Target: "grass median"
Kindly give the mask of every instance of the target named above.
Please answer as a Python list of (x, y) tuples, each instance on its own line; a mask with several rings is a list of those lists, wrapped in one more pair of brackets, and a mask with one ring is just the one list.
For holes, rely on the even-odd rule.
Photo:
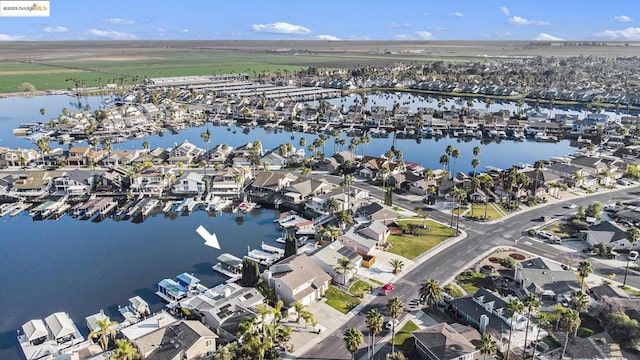
[[(454, 236), (455, 231), (445, 225), (428, 220), (424, 221), (421, 219), (413, 219), (406, 221), (400, 221), (399, 224), (403, 231), (403, 234), (394, 234), (389, 236), (388, 242), (392, 244), (388, 252), (396, 254), (412, 260), (450, 237)], [(426, 224), (426, 229), (421, 226)]]

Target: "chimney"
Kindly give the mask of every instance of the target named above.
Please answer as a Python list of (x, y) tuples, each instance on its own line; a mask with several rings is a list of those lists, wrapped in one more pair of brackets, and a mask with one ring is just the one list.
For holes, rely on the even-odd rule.
[(165, 317), (163, 316), (162, 316), (158, 318), (157, 321), (158, 328), (162, 328), (167, 325), (167, 321)]
[(231, 289), (229, 287), (225, 287), (223, 290), (223, 295), (225, 298), (229, 298), (231, 295)]
[(485, 334), (486, 330), (487, 325), (488, 327), (489, 319), (487, 315), (481, 315), (479, 325), (479, 330), (481, 334)]
[(271, 281), (272, 275), (270, 270), (269, 269), (265, 269), (263, 273), (263, 277), (266, 282), (268, 286), (271, 286)]

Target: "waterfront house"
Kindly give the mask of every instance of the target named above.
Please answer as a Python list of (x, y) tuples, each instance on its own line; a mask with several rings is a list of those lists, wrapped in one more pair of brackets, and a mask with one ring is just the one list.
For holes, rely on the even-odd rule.
[(111, 150), (107, 155), (105, 151), (105, 156), (99, 160), (99, 163), (104, 166), (131, 165), (137, 160), (144, 161), (145, 156), (141, 156), (140, 151), (136, 149), (119, 149), (117, 150)]
[(77, 169), (65, 172), (61, 176), (53, 178), (54, 195), (74, 195), (79, 196), (89, 194), (94, 186), (96, 178), (100, 175), (96, 173)]
[(214, 353), (216, 344), (217, 335), (198, 321), (188, 320), (183, 320), (176, 324), (164, 326), (138, 338), (133, 342), (143, 359), (154, 360), (196, 360), (208, 358)]
[(188, 290), (195, 290), (198, 285), (201, 281), (196, 277), (191, 274), (185, 272), (176, 276), (176, 281), (177, 279), (178, 284), (182, 286)]
[(121, 329), (120, 331), (124, 338), (134, 343), (138, 339), (142, 338), (162, 328), (179, 323), (177, 319), (165, 311), (162, 311), (141, 321)]
[(456, 323), (452, 324), (440, 323), (412, 332), (414, 338), (416, 350), (420, 358), (424, 360), (472, 360), (478, 358), (479, 352), (471, 341), (478, 341), (481, 335), (473, 328)]
[(162, 168), (148, 167), (133, 175), (130, 190), (135, 194), (150, 194), (159, 195), (171, 184), (172, 174), (169, 170)]
[(167, 302), (178, 301), (182, 299), (187, 296), (187, 289), (172, 279), (166, 278), (158, 283), (158, 291), (155, 293)]
[[(333, 281), (343, 285), (348, 283), (352, 277), (356, 274), (361, 266), (362, 261), (362, 257), (358, 254), (338, 241), (334, 241), (321, 248), (317, 249), (308, 256), (321, 267), (325, 272), (333, 277)], [(349, 260), (353, 267), (352, 271), (340, 271), (339, 266), (339, 261), (345, 258)]]
[(254, 143), (250, 142), (246, 144), (238, 147), (233, 151), (232, 159), (233, 159), (233, 167), (249, 167), (253, 165), (251, 159), (255, 152), (261, 158), (263, 154), (262, 149), (254, 149)]
[(233, 282), (229, 282), (214, 287), (203, 293), (182, 301), (181, 306), (188, 309), (201, 317), (203, 323), (226, 341), (235, 341), (239, 323), (245, 318), (257, 316), (256, 305), (263, 304), (264, 298), (256, 288), (245, 288)]
[(264, 272), (265, 279), (274, 290), (278, 299), (283, 301), (287, 307), (297, 301), (304, 305), (308, 305), (312, 301), (322, 298), (327, 290), (332, 277), (327, 273), (304, 253), (291, 256), (273, 265)]
[(205, 151), (192, 144), (185, 140), (182, 144), (177, 145), (169, 151), (168, 163), (175, 165), (181, 163), (185, 165), (191, 164), (196, 162), (204, 155)]
[(377, 246), (378, 245), (378, 241), (363, 235), (357, 231), (352, 227), (343, 234), (339, 236), (336, 240), (342, 243), (346, 247), (359, 254), (364, 255), (370, 255)]
[(27, 171), (20, 173), (18, 177), (11, 186), (8, 193), (18, 196), (37, 197), (48, 194), (53, 186), (53, 179), (62, 175), (63, 171), (43, 171), (40, 170), (36, 171)]
[(146, 162), (148, 161), (155, 165), (160, 165), (168, 162), (169, 152), (165, 149), (159, 147), (150, 151), (145, 155), (134, 160), (134, 165), (141, 161)]
[(177, 179), (176, 183), (172, 187), (172, 192), (179, 195), (188, 195), (203, 194), (205, 191), (205, 181), (204, 174), (197, 172), (190, 172), (185, 173)]
[(390, 208), (381, 204), (373, 202), (359, 207), (356, 212), (356, 216), (362, 216), (366, 217), (370, 221), (380, 221), (382, 224), (387, 225), (395, 221), (398, 217), (398, 213), (394, 211)]
[(91, 147), (81, 147), (71, 146), (68, 151), (67, 158), (67, 164), (70, 166), (84, 166), (88, 165), (89, 161), (88, 156), (91, 151)]
[(216, 164), (217, 163), (221, 164), (226, 162), (232, 153), (234, 148), (225, 144), (219, 144), (210, 150), (207, 154), (208, 163), (212, 163)]
[(268, 171), (262, 171), (257, 173), (254, 180), (251, 185), (254, 190), (268, 192), (279, 192), (283, 189), (290, 186), (292, 182), (296, 180), (298, 177), (290, 173), (275, 173)]
[(217, 196), (225, 197), (227, 198), (236, 196), (244, 190), (245, 184), (251, 177), (251, 173), (250, 169), (241, 167), (227, 167), (226, 169), (214, 171), (211, 177), (210, 187), (209, 192)]
[(260, 164), (264, 165), (267, 169), (272, 170), (279, 170), (286, 166), (288, 160), (278, 152), (280, 151), (276, 149), (277, 150), (272, 150), (268, 152), (260, 158)]
[(305, 177), (300, 177), (290, 183), (288, 187), (282, 189), (285, 201), (290, 203), (297, 204), (315, 195), (322, 194), (329, 191), (334, 187), (328, 182)]
[(37, 159), (40, 155), (38, 151), (31, 149), (18, 149), (0, 148), (0, 167), (4, 168), (9, 167), (18, 167), (25, 166), (31, 162)]
[(578, 181), (575, 177), (576, 174), (580, 176), (581, 178), (586, 177), (587, 173), (583, 168), (574, 165), (559, 163), (554, 163), (545, 168), (549, 172), (555, 174), (561, 177), (565, 183), (571, 186), (583, 186), (584, 179)]

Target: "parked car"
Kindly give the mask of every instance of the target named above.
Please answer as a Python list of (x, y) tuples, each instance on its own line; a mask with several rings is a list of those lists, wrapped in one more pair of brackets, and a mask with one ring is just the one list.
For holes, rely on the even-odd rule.
[(549, 216), (541, 216), (539, 219), (539, 221), (544, 222), (546, 222), (550, 220), (552, 218)]
[(630, 251), (628, 255), (628, 259), (632, 261), (634, 261), (638, 259), (639, 253), (638, 251)]
[(552, 240), (554, 236), (552, 233), (545, 231), (538, 231), (537, 234), (540, 237), (547, 240)]
[(394, 285), (390, 283), (386, 283), (388, 284), (383, 285), (381, 289), (380, 288), (380, 293), (384, 295), (387, 295), (393, 291), (395, 287), (394, 286)]
[(565, 207), (568, 209), (576, 209), (577, 207), (578, 206), (574, 204), (570, 204)]
[(397, 329), (399, 324), (399, 320), (397, 319), (391, 319), (393, 320), (389, 320), (385, 325), (385, 328), (389, 330), (391, 330), (395, 324), (396, 329)]

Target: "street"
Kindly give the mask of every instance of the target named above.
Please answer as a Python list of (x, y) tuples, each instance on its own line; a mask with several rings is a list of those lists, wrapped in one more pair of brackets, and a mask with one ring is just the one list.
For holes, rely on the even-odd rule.
[[(420, 283), (427, 279), (436, 279), (441, 285), (454, 279), (455, 275), (477, 260), (478, 256), (495, 247), (512, 246), (536, 255), (546, 257), (561, 262), (563, 253), (553, 246), (540, 242), (515, 241), (522, 239), (527, 229), (537, 224), (531, 221), (544, 215), (556, 217), (564, 216), (576, 211), (564, 208), (568, 203), (585, 206), (596, 201), (607, 203), (611, 201), (628, 200), (632, 198), (631, 190), (638, 190), (634, 187), (601, 194), (543, 205), (525, 212), (515, 214), (506, 219), (490, 224), (461, 220), (459, 227), (467, 233), (466, 238), (445, 248), (436, 256), (430, 257), (405, 274), (396, 284), (396, 288), (392, 295), (397, 296), (405, 305), (405, 313), (412, 300), (416, 299)], [(386, 304), (389, 299), (385, 296), (378, 296), (356, 316), (304, 354), (298, 359), (350, 359), (351, 357), (344, 347), (343, 334), (349, 328), (361, 329), (367, 340), (368, 336), (365, 325), (365, 313), (372, 308), (379, 308), (387, 317)], [(612, 272), (617, 274), (617, 280), (621, 279), (624, 273), (624, 268), (614, 268), (591, 260), (595, 274), (606, 277)], [(412, 210), (424, 203), (408, 201), (398, 196), (394, 196), (394, 205)], [(428, 216), (432, 219), (448, 224), (451, 215), (436, 211), (427, 211)], [(382, 190), (374, 186), (359, 181), (354, 186), (365, 189), (377, 197), (382, 194)], [(627, 279), (627, 284), (636, 288), (640, 287), (640, 276), (630, 272)], [(356, 355), (356, 359), (366, 355), (366, 345)]]

